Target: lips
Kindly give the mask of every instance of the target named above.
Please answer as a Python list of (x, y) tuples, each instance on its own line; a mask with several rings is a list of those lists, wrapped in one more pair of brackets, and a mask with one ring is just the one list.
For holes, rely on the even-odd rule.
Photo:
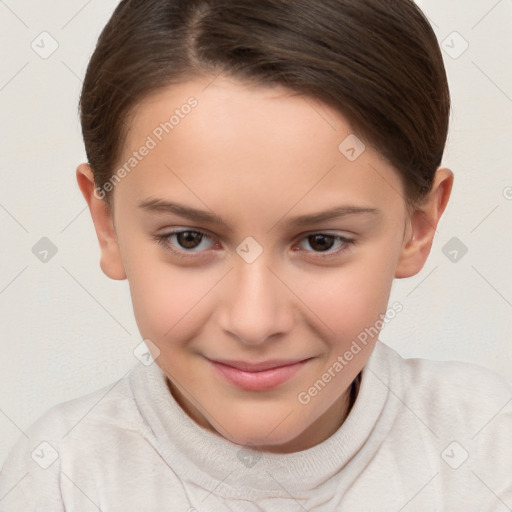
[(211, 365), (222, 378), (232, 384), (242, 389), (250, 391), (264, 391), (273, 389), (283, 384), (290, 379), (307, 364), (310, 359), (304, 360), (274, 360), (255, 363), (240, 361), (214, 360), (208, 360)]
[(211, 361), (214, 362), (235, 368), (243, 371), (250, 372), (258, 372), (281, 367), (290, 366), (302, 362), (302, 360), (275, 360), (265, 361), (257, 363), (253, 363), (241, 361), (219, 360), (215, 360)]

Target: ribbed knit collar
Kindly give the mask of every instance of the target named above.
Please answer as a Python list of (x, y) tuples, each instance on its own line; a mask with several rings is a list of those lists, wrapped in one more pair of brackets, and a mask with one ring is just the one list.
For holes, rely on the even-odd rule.
[(214, 493), (227, 498), (231, 497), (262, 500), (278, 496), (311, 496), (311, 489), (317, 489), (333, 478), (337, 478), (340, 485), (349, 484), (354, 475), (348, 475), (344, 469), (359, 452), (363, 451), (384, 410), (393, 376), (390, 370), (391, 358), (399, 356), (379, 340), (361, 374), (361, 383), (357, 399), (349, 415), (339, 429), (325, 441), (307, 450), (288, 454), (261, 453), (246, 449), (196, 424), (181, 408), (168, 389), (165, 375), (155, 362), (148, 367), (138, 366), (129, 377), (137, 405), (149, 430), (150, 441), (161, 456), (183, 482), (193, 483), (205, 489), (205, 494)]

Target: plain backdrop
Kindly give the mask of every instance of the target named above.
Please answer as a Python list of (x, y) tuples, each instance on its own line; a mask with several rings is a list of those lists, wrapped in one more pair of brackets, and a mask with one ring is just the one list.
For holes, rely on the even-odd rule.
[[(114, 382), (139, 363), (132, 352), (141, 341), (133, 315), (127, 282), (111, 282), (99, 269), (99, 250), (91, 219), (75, 180), (75, 169), (85, 158), (77, 111), (81, 81), (98, 36), (118, 2), (114, 0), (6, 0), (0, 2), (0, 107), (1, 111), (0, 226), (2, 241), (0, 276), (0, 308), (3, 328), (0, 343), (0, 464), (20, 434), (51, 406), (87, 393)], [(406, 357), (468, 361), (483, 365), (512, 380), (512, 121), (512, 0), (425, 0), (419, 3), (429, 18), (442, 45), (453, 98), (451, 126), (444, 163), (456, 173), (452, 199), (441, 222), (429, 260), (420, 274), (410, 279), (395, 281), (390, 302), (399, 301), (404, 309), (382, 332), (381, 339)]]

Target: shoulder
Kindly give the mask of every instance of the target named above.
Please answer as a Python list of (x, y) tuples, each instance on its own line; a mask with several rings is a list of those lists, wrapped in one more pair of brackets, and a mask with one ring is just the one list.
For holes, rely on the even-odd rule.
[[(388, 450), (396, 457), (402, 457), (411, 468), (414, 463), (414, 473), (434, 480), (427, 490), (422, 492), (423, 499), (440, 502), (442, 510), (495, 510), (497, 495), (502, 500), (512, 499), (512, 458), (510, 454), (512, 443), (512, 383), (497, 373), (478, 364), (454, 361), (437, 361), (419, 358), (404, 358), (389, 347), (380, 342), (376, 347), (374, 368), (381, 372), (388, 388), (386, 407)], [(492, 488), (496, 494), (488, 492)]]
[(467, 400), (469, 404), (494, 398), (505, 397), (512, 398), (512, 382), (494, 371), (477, 364), (458, 361), (442, 361), (419, 358), (404, 358), (389, 347), (385, 346), (390, 361), (401, 368), (402, 382), (411, 393), (418, 392), (437, 402), (441, 400), (450, 401), (459, 397), (463, 401)]
[(132, 413), (135, 407), (130, 385), (130, 377), (138, 368), (134, 368), (121, 378), (106, 386), (84, 395), (55, 405), (38, 418), (26, 431), (28, 438), (33, 439), (41, 438), (62, 440), (74, 436), (75, 431), (80, 428), (88, 429), (100, 426), (104, 429), (109, 427), (114, 428), (124, 423), (127, 415)]
[(404, 358), (388, 346), (380, 342), (379, 347), (379, 356), (385, 361), (391, 375), (391, 386), (406, 406), (443, 430), (465, 431), (474, 437), (484, 428), (493, 431), (505, 429), (512, 434), (512, 383), (499, 374), (478, 364), (456, 361), (438, 361), (420, 358)]
[[(0, 496), (7, 496), (0, 504), (0, 510), (38, 509), (42, 506), (41, 510), (61, 510), (62, 506), (60, 501), (63, 468), (70, 468), (87, 460), (87, 454), (105, 452), (110, 440), (122, 438), (123, 432), (132, 430), (139, 432), (143, 428), (143, 421), (139, 413), (132, 393), (133, 375), (144, 370), (139, 367), (135, 367), (120, 379), (95, 391), (74, 399), (53, 406), (29, 426), (19, 438), (4, 462), (0, 476)], [(40, 499), (46, 499), (45, 508), (41, 504)], [(8, 508), (8, 503), (13, 503), (12, 508)]]

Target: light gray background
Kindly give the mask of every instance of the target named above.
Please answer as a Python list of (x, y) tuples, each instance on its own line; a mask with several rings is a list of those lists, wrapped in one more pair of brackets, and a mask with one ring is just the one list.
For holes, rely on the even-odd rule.
[[(0, 464), (20, 434), (52, 405), (87, 393), (116, 381), (138, 363), (132, 351), (141, 341), (133, 316), (127, 283), (110, 281), (99, 269), (99, 251), (92, 222), (75, 181), (75, 169), (85, 158), (77, 113), (78, 97), (86, 66), (99, 34), (118, 0), (8, 0), (0, 2), (0, 71), (1, 145), (0, 227), (2, 238), (0, 277), (0, 309), (2, 316), (2, 337), (0, 341)], [(491, 368), (512, 380), (512, 169), (512, 0), (424, 0), (419, 3), (431, 21), (443, 46), (453, 99), (452, 124), (444, 163), (457, 175), (452, 198), (439, 227), (431, 255), (423, 271), (414, 278), (395, 282), (391, 300), (402, 302), (404, 309), (382, 332), (381, 339), (407, 357), (470, 361)], [(31, 250), (45, 236), (59, 249), (48, 262), (41, 262)], [(453, 263), (442, 251), (455, 236), (469, 251)], [(39, 35), (46, 30), (58, 42), (59, 48), (46, 59), (37, 54), (51, 49), (51, 38)]]

